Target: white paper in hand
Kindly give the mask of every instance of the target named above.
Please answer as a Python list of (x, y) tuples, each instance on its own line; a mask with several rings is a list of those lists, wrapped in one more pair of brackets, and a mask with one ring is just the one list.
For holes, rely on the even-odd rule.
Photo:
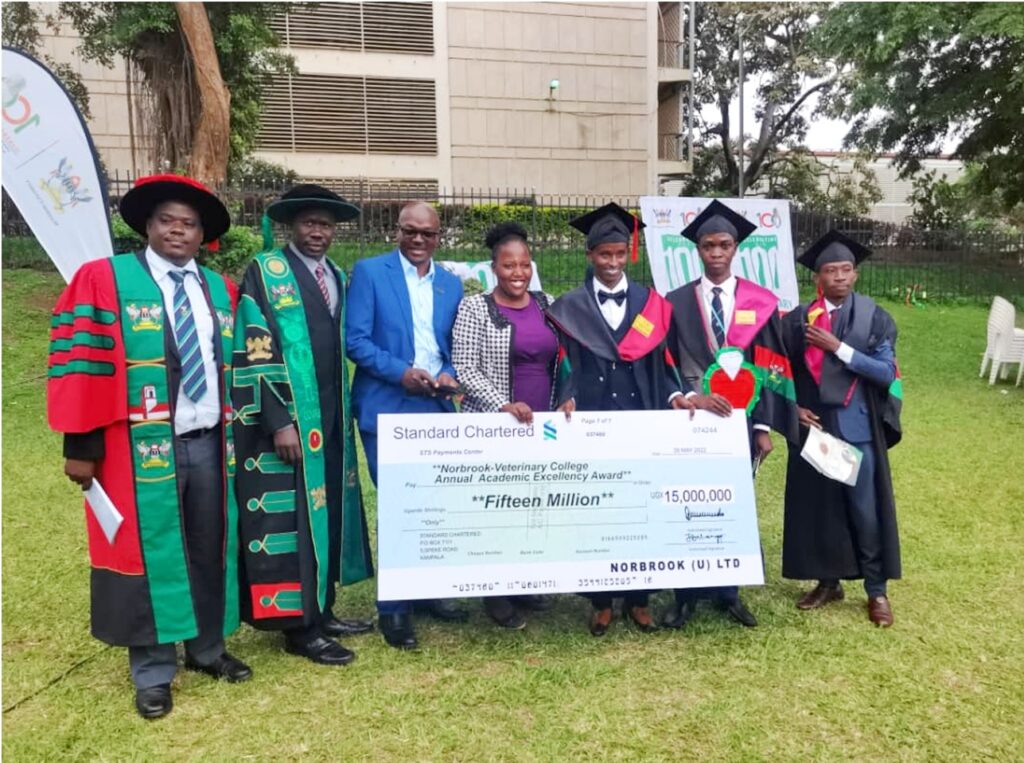
[(856, 483), (863, 455), (858, 448), (815, 427), (811, 427), (806, 441), (801, 453), (802, 457), (824, 476), (853, 487)]
[(109, 543), (113, 544), (119, 528), (123, 521), (123, 517), (100, 484), (98, 480), (93, 479), (90, 487), (85, 492), (85, 496), (94, 516), (100, 525)]

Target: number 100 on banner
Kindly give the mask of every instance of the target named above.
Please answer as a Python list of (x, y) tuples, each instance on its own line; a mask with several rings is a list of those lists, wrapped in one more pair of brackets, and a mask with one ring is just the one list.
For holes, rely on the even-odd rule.
[(746, 420), (740, 411), (725, 420), (701, 411), (691, 420), (685, 411), (641, 411), (633, 412), (577, 412), (569, 422), (560, 414), (537, 414), (533, 425), (523, 425), (507, 414), (382, 415), (378, 421), (378, 597), (382, 600), (762, 584), (763, 578)]

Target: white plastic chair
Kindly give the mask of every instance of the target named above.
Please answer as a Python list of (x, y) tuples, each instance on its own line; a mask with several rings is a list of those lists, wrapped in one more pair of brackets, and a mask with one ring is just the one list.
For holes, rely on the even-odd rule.
[[(994, 385), (997, 376), (1006, 379), (1009, 373), (1009, 366), (1016, 364), (1024, 364), (1024, 329), (1015, 328), (1015, 308), (1010, 302), (996, 295), (990, 310), (987, 327), (987, 343), (981, 366), (980, 376), (984, 376), (986, 367), (991, 362), (989, 383)], [(1019, 370), (1018, 383), (1022, 376)]]
[(1022, 381), (1024, 378), (1024, 350), (1022, 350), (1019, 366), (1018, 374), (1015, 386), (1020, 386)]

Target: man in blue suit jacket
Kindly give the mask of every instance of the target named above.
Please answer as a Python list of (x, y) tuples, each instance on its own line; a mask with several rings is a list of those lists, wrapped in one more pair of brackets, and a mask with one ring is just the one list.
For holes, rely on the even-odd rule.
[(812, 610), (844, 597), (840, 579), (863, 578), (868, 600), (868, 617), (877, 626), (888, 627), (894, 620), (887, 594), (887, 581), (900, 577), (900, 554), (888, 450), (900, 440), (901, 385), (895, 358), (896, 327), (890, 315), (870, 298), (853, 292), (858, 265), (871, 251), (833, 230), (808, 250), (798, 261), (814, 270), (820, 298), (789, 313), (783, 321), (784, 340), (793, 372), (800, 421), (803, 426), (820, 428), (857, 447), (864, 454), (856, 484), (851, 488), (820, 475), (800, 457), (800, 445), (791, 444), (787, 472), (783, 549), (783, 577), (795, 579), (818, 579), (818, 585), (797, 602), (799, 609)]
[[(432, 258), (440, 238), (440, 221), (434, 208), (424, 202), (411, 202), (400, 211), (396, 250), (355, 263), (349, 290), (346, 321), (347, 355), (357, 365), (352, 390), (352, 402), (373, 481), (377, 484), (377, 415), (393, 413), (435, 413), (455, 411), (450, 392), (457, 385), (451, 361), (451, 333), (463, 291), (460, 279), (435, 265)], [(387, 643), (400, 649), (417, 648), (409, 601), (379, 601), (380, 628)], [(466, 613), (446, 600), (429, 602), (428, 611), (442, 620), (465, 620)]]

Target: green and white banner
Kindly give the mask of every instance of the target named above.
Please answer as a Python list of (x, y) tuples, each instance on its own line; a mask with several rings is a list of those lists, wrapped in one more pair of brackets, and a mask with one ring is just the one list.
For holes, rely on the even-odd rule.
[(83, 262), (113, 255), (105, 185), (100, 172), (92, 140), (81, 115), (61, 83), (44, 65), (25, 53), (5, 47), (2, 54), (2, 75), (3, 187), (18, 208), (34, 235), (67, 281)]
[[(788, 200), (764, 199), (717, 199), (757, 225), (757, 229), (740, 244), (731, 268), (735, 275), (752, 281), (772, 291), (779, 297), (779, 310), (786, 313), (796, 307), (799, 302)], [(655, 288), (663, 295), (702, 275), (702, 267), (695, 244), (682, 236), (681, 232), (709, 203), (711, 199), (686, 197), (640, 197), (641, 218), (646, 225), (644, 235)]]

